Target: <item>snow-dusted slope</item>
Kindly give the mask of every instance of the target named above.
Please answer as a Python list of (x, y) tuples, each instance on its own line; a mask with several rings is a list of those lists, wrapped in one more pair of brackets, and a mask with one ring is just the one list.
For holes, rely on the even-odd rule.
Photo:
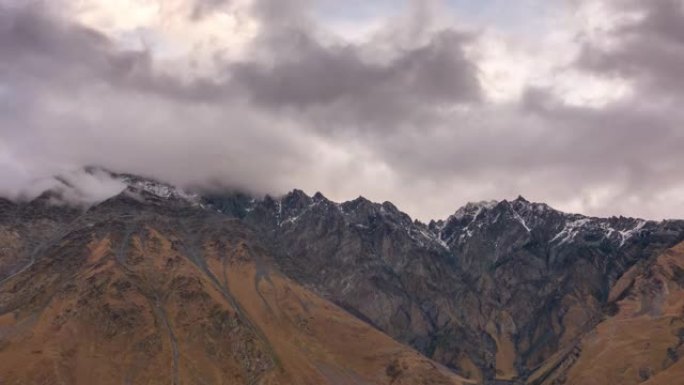
[(470, 203), (460, 209), (445, 221), (433, 222), (430, 227), (445, 244), (457, 248), (467, 243), (469, 239), (479, 233), (486, 232), (493, 228), (517, 229), (521, 238), (538, 237), (554, 249), (575, 241), (588, 242), (596, 244), (604, 242), (616, 247), (622, 247), (632, 239), (656, 227), (659, 223), (635, 218), (599, 218), (561, 212), (543, 203), (532, 203), (521, 197), (513, 201)]
[(153, 199), (180, 201), (196, 206), (200, 204), (200, 195), (189, 192), (179, 187), (153, 179), (129, 174), (121, 174), (97, 167), (87, 167), (83, 169), (66, 173), (37, 181), (32, 192), (26, 192), (28, 196), (35, 195), (38, 199), (50, 204), (76, 206), (91, 206), (95, 205), (120, 194), (124, 194), (140, 200)]

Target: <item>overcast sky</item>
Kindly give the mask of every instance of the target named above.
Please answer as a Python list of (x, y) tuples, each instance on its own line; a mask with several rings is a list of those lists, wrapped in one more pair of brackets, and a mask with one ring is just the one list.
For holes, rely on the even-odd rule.
[(347, 0), (0, 0), (0, 194), (16, 195), (40, 178), (90, 165), (152, 176), (177, 184), (199, 186), (218, 185), (277, 195), (298, 187), (311, 194), (320, 191), (333, 200), (346, 200), (361, 195), (376, 201), (389, 200), (418, 219), (443, 218), (468, 201), (512, 199), (519, 195), (569, 211), (605, 216), (625, 215), (658, 219), (684, 216), (684, 0)]

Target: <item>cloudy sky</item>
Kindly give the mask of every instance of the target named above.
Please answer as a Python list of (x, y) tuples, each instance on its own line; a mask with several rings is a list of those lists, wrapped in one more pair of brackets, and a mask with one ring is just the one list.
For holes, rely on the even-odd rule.
[(17, 195), (41, 178), (91, 165), (152, 176), (177, 184), (192, 186), (222, 186), (278, 195), (296, 187), (340, 201), (362, 195), (377, 201), (390, 200), (418, 219), (443, 218), (468, 201), (515, 198), (518, 194), (565, 210), (595, 215), (627, 215), (651, 218), (684, 217), (684, 0), (153, 0), (0, 0), (0, 194)]

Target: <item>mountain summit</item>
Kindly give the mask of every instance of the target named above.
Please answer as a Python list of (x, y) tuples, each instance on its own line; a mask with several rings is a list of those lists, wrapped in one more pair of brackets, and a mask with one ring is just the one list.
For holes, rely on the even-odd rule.
[[(631, 218), (597, 218), (560, 212), (545, 204), (523, 199), (469, 203), (446, 219), (425, 224), (414, 220), (390, 202), (374, 203), (362, 197), (338, 204), (317, 193), (312, 197), (297, 189), (281, 197), (255, 197), (239, 193), (195, 193), (139, 176), (109, 173), (113, 197), (83, 206), (84, 183), (65, 179), (56, 188), (30, 201), (0, 201), (0, 380), (10, 383), (82, 384), (147, 383), (198, 384), (592, 384), (579, 370), (600, 353), (591, 344), (602, 343), (607, 328), (639, 317), (640, 328), (658, 324), (667, 316), (671, 326), (684, 321), (675, 286), (680, 284), (680, 250), (665, 251), (684, 241), (684, 221), (657, 222)], [(681, 336), (667, 337), (668, 342), (640, 350), (641, 357), (628, 362), (635, 371), (620, 374), (621, 383), (640, 383), (650, 378), (671, 378), (682, 349)], [(620, 370), (616, 361), (602, 363), (601, 378), (614, 378)], [(661, 301), (655, 308), (643, 308), (645, 301)], [(664, 353), (670, 361), (653, 364)]]

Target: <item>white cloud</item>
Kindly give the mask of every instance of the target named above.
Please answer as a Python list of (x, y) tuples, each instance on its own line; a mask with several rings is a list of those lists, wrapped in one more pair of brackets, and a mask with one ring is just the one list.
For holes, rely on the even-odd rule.
[(259, 26), (257, 20), (250, 14), (251, 0), (234, 0), (217, 3), (216, 8), (197, 16), (197, 2), (193, 0), (82, 0), (76, 1), (60, 0), (59, 11), (67, 17), (72, 18), (86, 26), (102, 32), (122, 45), (137, 49), (145, 48), (150, 50), (161, 70), (171, 71), (185, 76), (215, 74), (220, 68), (215, 67), (216, 61), (237, 60), (243, 58), (250, 43), (258, 32)]
[(553, 26), (548, 29), (540, 29), (536, 35), (511, 33), (494, 25), (485, 27), (483, 31), (469, 48), (469, 55), (477, 64), (480, 71), (480, 80), (489, 99), (493, 102), (514, 102), (519, 100), (530, 87), (537, 87), (550, 90), (559, 100), (570, 105), (597, 108), (631, 97), (633, 91), (631, 83), (625, 78), (600, 76), (575, 68), (573, 64), (578, 58), (584, 45), (589, 42), (605, 45), (615, 44), (605, 33), (628, 20), (633, 20), (638, 16), (634, 14), (622, 14), (610, 8), (605, 2), (594, 0), (580, 0), (573, 3), (559, 6), (556, 11), (545, 14), (548, 20), (536, 24)]

